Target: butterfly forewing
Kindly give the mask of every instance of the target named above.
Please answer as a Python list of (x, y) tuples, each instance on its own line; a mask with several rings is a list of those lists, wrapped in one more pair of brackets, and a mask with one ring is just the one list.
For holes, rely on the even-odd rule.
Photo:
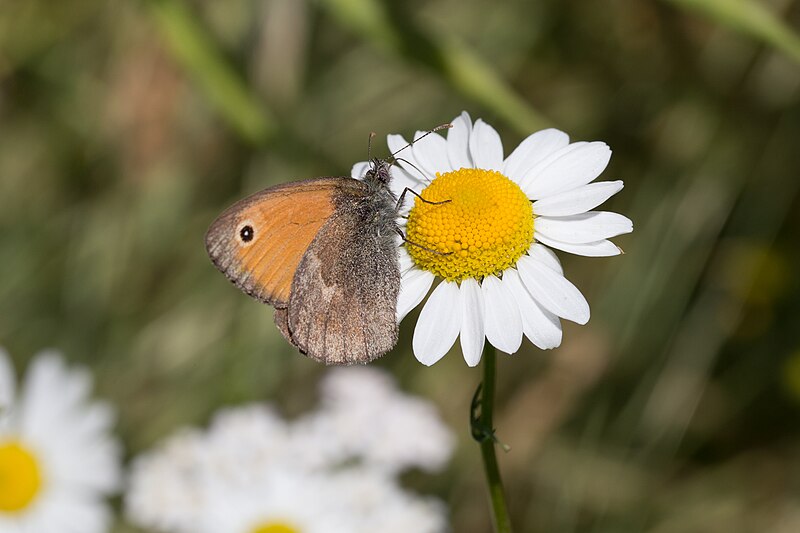
[(229, 208), (214, 221), (206, 235), (206, 249), (217, 268), (246, 293), (260, 300), (278, 307), (285, 307), (289, 300), (293, 276), (304, 254), (320, 229), (334, 213), (337, 196), (346, 182), (355, 181), (344, 178), (320, 178), (286, 184), (264, 190), (240, 201)]

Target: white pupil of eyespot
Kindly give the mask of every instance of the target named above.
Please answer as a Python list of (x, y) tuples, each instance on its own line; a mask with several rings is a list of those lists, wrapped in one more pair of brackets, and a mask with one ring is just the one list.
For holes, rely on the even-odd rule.
[(247, 242), (251, 241), (254, 235), (253, 227), (246, 225), (240, 230), (239, 234), (242, 241)]

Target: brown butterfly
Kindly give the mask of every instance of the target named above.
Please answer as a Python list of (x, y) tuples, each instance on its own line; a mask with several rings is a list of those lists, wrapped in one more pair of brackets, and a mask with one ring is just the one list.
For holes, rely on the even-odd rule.
[[(372, 158), (362, 181), (348, 177), (324, 177), (275, 186), (251, 195), (228, 208), (210, 226), (205, 239), (207, 251), (214, 265), (245, 293), (275, 307), (275, 323), (284, 337), (307, 356), (328, 364), (367, 363), (391, 350), (399, 338), (396, 308), (400, 284), (397, 235), (403, 236), (396, 220), (406, 192), (416, 193), (407, 187), (398, 199), (390, 188), (391, 162)], [(409, 143), (404, 149), (425, 136), (451, 125), (443, 124)]]
[(397, 223), (398, 201), (390, 189), (390, 163), (374, 158), (363, 180), (344, 177), (325, 177), (280, 185), (263, 190), (234, 204), (214, 221), (206, 234), (206, 249), (215, 266), (242, 290), (251, 296), (275, 307), (275, 323), (285, 338), (309, 357), (330, 364), (366, 363), (384, 354), (396, 344), (398, 336), (396, 309), (400, 280), (396, 241), (399, 230)]
[(309, 357), (330, 364), (367, 363), (389, 351), (397, 342), (398, 327), (395, 312), (400, 284), (400, 271), (397, 258), (397, 199), (389, 187), (391, 172), (387, 161), (374, 158), (363, 180), (343, 177), (318, 178), (270, 187), (234, 204), (215, 220), (206, 234), (206, 250), (217, 268), (247, 294), (275, 307), (275, 323), (285, 338)]

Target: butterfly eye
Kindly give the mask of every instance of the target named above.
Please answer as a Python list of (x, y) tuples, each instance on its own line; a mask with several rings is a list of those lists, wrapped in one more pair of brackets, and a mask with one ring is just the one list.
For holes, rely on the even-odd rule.
[(245, 225), (240, 229), (239, 234), (241, 240), (246, 243), (251, 241), (254, 237), (254, 231), (253, 227), (249, 225)]

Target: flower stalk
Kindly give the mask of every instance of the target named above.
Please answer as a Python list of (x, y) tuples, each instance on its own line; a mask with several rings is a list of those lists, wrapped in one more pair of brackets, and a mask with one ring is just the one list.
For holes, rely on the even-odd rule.
[(493, 518), (494, 532), (499, 533), (511, 533), (512, 530), (503, 486), (497, 460), (495, 447), (498, 442), (494, 432), (493, 423), (494, 398), (495, 394), (496, 349), (488, 342), (483, 349), (483, 381), (478, 387), (473, 398), (471, 410), (471, 428), (473, 438), (479, 443), (487, 482)]

